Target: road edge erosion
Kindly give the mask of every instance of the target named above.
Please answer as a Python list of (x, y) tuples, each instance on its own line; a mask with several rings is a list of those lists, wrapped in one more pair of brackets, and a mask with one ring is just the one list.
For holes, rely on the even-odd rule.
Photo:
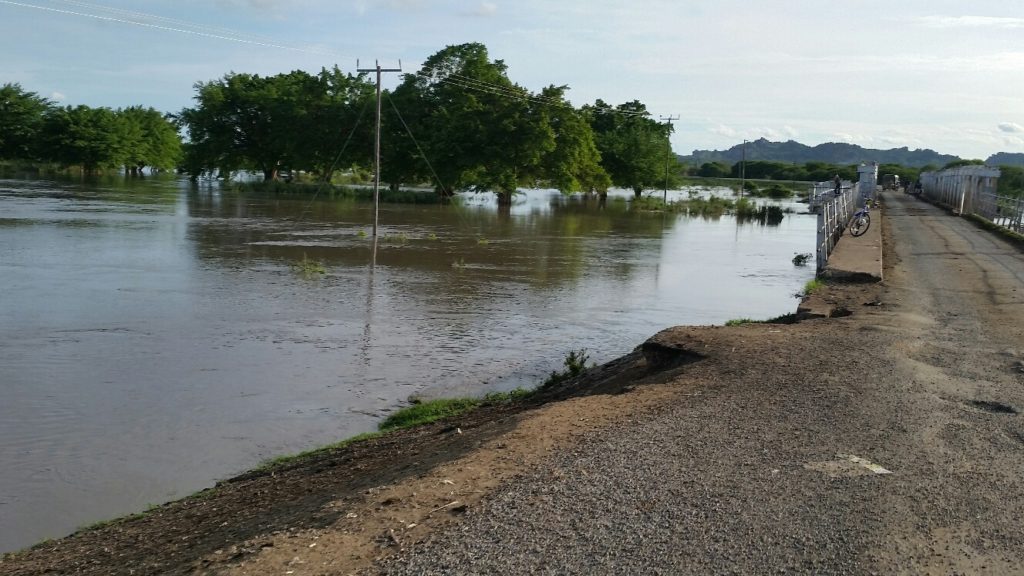
[(727, 383), (728, 369), (705, 381), (681, 378), (689, 366), (713, 358), (717, 367), (742, 362), (760, 353), (756, 342), (769, 334), (777, 338), (802, 329), (804, 321), (847, 316), (861, 304), (878, 304), (878, 285), (832, 281), (803, 299), (795, 315), (780, 323), (751, 323), (734, 326), (675, 327), (660, 331), (626, 355), (527, 394), (481, 401), (471, 410), (419, 426), (356, 439), (243, 473), (198, 493), (131, 516), (97, 524), (66, 537), (0, 556), (0, 571), (13, 575), (44, 574), (251, 573), (291, 566), (324, 567), (343, 572), (367, 569), (382, 557), (421, 540), (452, 523), (501, 484), (539, 465), (553, 452), (571, 446), (575, 439), (611, 426), (627, 423), (672, 402), (680, 394), (698, 394), (700, 386)]

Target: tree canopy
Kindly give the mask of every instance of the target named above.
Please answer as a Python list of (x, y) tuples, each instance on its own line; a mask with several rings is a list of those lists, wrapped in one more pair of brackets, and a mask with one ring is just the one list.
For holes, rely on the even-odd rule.
[[(207, 172), (229, 172), (244, 169), (261, 171), (266, 179), (276, 179), (281, 170), (306, 170), (321, 175), (329, 172), (336, 161), (366, 163), (369, 157), (368, 146), (352, 146), (346, 158), (337, 158), (343, 139), (356, 129), (356, 113), (372, 94), (373, 87), (362, 77), (342, 73), (336, 67), (330, 70), (324, 69), (316, 76), (300, 71), (265, 77), (252, 74), (229, 74), (219, 80), (196, 83), (196, 107), (183, 109), (178, 117), (187, 130), (189, 139), (185, 163), (186, 170), (194, 176)], [(368, 140), (368, 127), (357, 135), (365, 144)]]
[(145, 168), (170, 169), (176, 167), (179, 160), (181, 143), (175, 125), (167, 118), (156, 110), (139, 106), (115, 110), (103, 107), (76, 106), (58, 107), (48, 100), (25, 90), (16, 84), (5, 84), (0, 89), (0, 159), (54, 162), (66, 167), (78, 166), (88, 173), (103, 169), (120, 169), (135, 172)]
[(595, 134), (595, 139), (605, 167), (615, 185), (632, 189), (638, 198), (644, 189), (666, 183), (666, 160), (672, 154), (669, 139), (672, 130), (671, 125), (661, 124), (651, 118), (644, 104), (636, 100), (613, 107), (598, 99), (593, 106), (585, 106), (583, 110), (586, 115)]
[(416, 74), (408, 74), (390, 97), (400, 116), (391, 120), (385, 144), (384, 178), (395, 185), (410, 178), (434, 180), (439, 193), (449, 194), (458, 189), (491, 190), (498, 194), (500, 203), (508, 204), (519, 185), (548, 185), (566, 192), (607, 188), (610, 180), (602, 167), (592, 132), (584, 117), (565, 100), (566, 87), (549, 86), (536, 95), (510, 81), (503, 61), (489, 59), (486, 48), (478, 42), (447, 47), (430, 57)]
[[(393, 91), (384, 92), (381, 175), (392, 186), (431, 181), (439, 194), (450, 195), (459, 190), (494, 191), (505, 205), (520, 186), (550, 186), (566, 192), (605, 190), (614, 183), (637, 190), (664, 183), (670, 152), (668, 128), (650, 119), (643, 104), (636, 101), (595, 113), (590, 106), (577, 110), (565, 97), (569, 87), (551, 85), (535, 93), (510, 80), (504, 62), (491, 59), (484, 44), (470, 43), (446, 47), (429, 57), (418, 72), (407, 74)], [(372, 121), (367, 111), (375, 89), (365, 77), (348, 75), (335, 68), (313, 76), (300, 71), (266, 77), (249, 74), (229, 74), (220, 79), (196, 84), (195, 106), (183, 110), (177, 117), (188, 133), (185, 167), (191, 175), (254, 169), (271, 181), (283, 170), (310, 171), (327, 180), (335, 167), (372, 166)]]

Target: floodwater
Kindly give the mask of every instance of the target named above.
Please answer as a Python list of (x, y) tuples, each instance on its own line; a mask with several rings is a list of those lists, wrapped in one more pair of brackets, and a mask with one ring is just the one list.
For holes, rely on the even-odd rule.
[[(499, 210), (490, 195), (468, 196), (455, 205), (382, 205), (377, 250), (370, 238), (372, 205), (324, 198), (246, 196), (172, 178), (78, 182), (0, 180), (0, 551), (7, 551), (191, 493), (273, 457), (308, 449), (369, 430), (409, 398), (475, 394), (539, 384), (571, 350), (585, 348), (596, 363), (625, 353), (662, 328), (680, 324), (719, 324), (736, 317), (764, 318), (793, 312), (797, 293), (814, 272), (791, 264), (793, 254), (814, 251), (815, 218), (794, 213), (775, 226), (629, 211), (626, 192), (612, 197), (603, 207), (593, 198), (530, 190), (509, 210)], [(325, 274), (305, 275), (294, 266), (303, 260), (322, 262)]]

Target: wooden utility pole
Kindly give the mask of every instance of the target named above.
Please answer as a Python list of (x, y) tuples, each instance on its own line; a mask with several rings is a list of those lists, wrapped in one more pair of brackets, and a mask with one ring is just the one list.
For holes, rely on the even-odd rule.
[(668, 127), (667, 132), (667, 139), (669, 139), (669, 145), (666, 153), (665, 176), (665, 184), (663, 198), (663, 203), (667, 205), (667, 193), (669, 182), (669, 174), (670, 160), (672, 149), (670, 138), (672, 131), (672, 122), (681, 118), (677, 115), (673, 116), (661, 116), (660, 119), (666, 122)]
[(373, 238), (376, 239), (378, 232), (379, 210), (380, 161), (380, 139), (381, 117), (381, 74), (385, 72), (401, 72), (401, 64), (399, 61), (399, 68), (385, 69), (381, 68), (379, 62), (375, 62), (375, 68), (360, 68), (357, 60), (357, 72), (361, 73), (372, 72), (376, 72), (376, 119), (375, 142), (374, 209)]
[(742, 199), (745, 189), (745, 171), (746, 149), (747, 140), (744, 138), (742, 149), (741, 172), (741, 183), (740, 196)]

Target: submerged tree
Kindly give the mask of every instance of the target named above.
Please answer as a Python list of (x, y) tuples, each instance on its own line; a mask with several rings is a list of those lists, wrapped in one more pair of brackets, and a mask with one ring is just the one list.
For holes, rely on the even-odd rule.
[(589, 124), (564, 98), (566, 88), (551, 86), (537, 95), (512, 82), (502, 61), (489, 59), (486, 48), (479, 42), (448, 47), (431, 56), (418, 73), (406, 75), (404, 81), (389, 97), (402, 116), (388, 123), (382, 175), (393, 184), (415, 178), (433, 178), (438, 192), (447, 196), (458, 190), (494, 191), (501, 205), (509, 205), (518, 186), (548, 184), (567, 192), (606, 188), (610, 181), (599, 163), (599, 156)]
[[(357, 109), (362, 107), (371, 90), (363, 78), (344, 74), (335, 68), (329, 71), (325, 69), (316, 77), (302, 71), (268, 77), (249, 74), (230, 74), (219, 80), (196, 84), (196, 107), (183, 110), (178, 117), (188, 132), (186, 167), (194, 177), (203, 171), (250, 169), (260, 171), (266, 180), (277, 180), (280, 170), (310, 170), (326, 179), (341, 146), (340, 139), (353, 129)], [(350, 157), (365, 161), (369, 152), (353, 146)]]
[(123, 162), (126, 172), (137, 173), (147, 167), (163, 170), (176, 168), (182, 153), (180, 137), (174, 124), (164, 115), (154, 109), (136, 106), (116, 111), (120, 121), (119, 127), (121, 140), (120, 146), (124, 154)]
[(126, 153), (125, 125), (115, 112), (108, 108), (94, 108), (82, 105), (75, 107), (56, 108), (46, 115), (43, 131), (44, 156), (66, 167), (79, 165), (85, 173), (93, 173), (104, 168), (118, 168), (124, 165)]
[(671, 158), (671, 145), (669, 139), (672, 130), (671, 125), (661, 124), (651, 118), (646, 106), (638, 101), (627, 102), (614, 108), (599, 99), (594, 105), (584, 107), (594, 131), (604, 167), (615, 185), (632, 189), (638, 198), (645, 188), (664, 184), (666, 180), (666, 158)]

